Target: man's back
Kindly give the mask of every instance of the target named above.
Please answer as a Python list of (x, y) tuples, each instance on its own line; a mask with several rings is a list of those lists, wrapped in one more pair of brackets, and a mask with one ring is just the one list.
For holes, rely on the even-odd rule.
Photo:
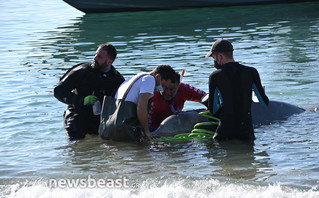
[(241, 65), (236, 62), (231, 62), (223, 65), (222, 69), (213, 72), (210, 77), (210, 89), (209, 91), (212, 97), (210, 97), (210, 110), (216, 114), (221, 118), (221, 126), (216, 130), (221, 139), (230, 139), (234, 138), (239, 139), (255, 139), (253, 131), (251, 116), (252, 89), (260, 95), (264, 103), (268, 104), (268, 99), (263, 90), (257, 70), (254, 68)]
[(142, 74), (138, 74), (122, 83), (120, 87), (118, 89), (115, 95), (115, 98), (120, 99), (122, 99), (124, 95), (128, 88), (135, 79), (136, 78), (138, 78), (134, 83), (129, 91), (127, 95), (126, 100), (134, 103), (137, 104), (141, 93), (150, 93), (152, 97), (154, 90), (155, 85), (155, 81), (154, 77), (146, 73), (140, 73)]

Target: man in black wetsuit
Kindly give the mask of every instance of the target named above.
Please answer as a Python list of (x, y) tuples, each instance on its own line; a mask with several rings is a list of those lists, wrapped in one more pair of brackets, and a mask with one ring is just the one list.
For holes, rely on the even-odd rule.
[(103, 44), (98, 47), (93, 63), (82, 63), (75, 66), (68, 70), (60, 80), (59, 84), (54, 88), (54, 96), (60, 101), (68, 105), (67, 109), (64, 113), (64, 127), (71, 141), (72, 140), (81, 139), (85, 137), (86, 134), (98, 134), (98, 130), (100, 121), (100, 112), (93, 112), (92, 106), (99, 108), (105, 95), (114, 96), (116, 91), (124, 80), (123, 76), (112, 66), (117, 54), (115, 47), (110, 44)]
[(227, 39), (218, 39), (213, 45), (210, 51), (206, 56), (206, 58), (212, 56), (214, 60), (214, 64), (217, 69), (217, 71), (212, 72), (209, 78), (209, 109), (212, 114), (220, 118), (221, 120), (213, 138), (216, 140), (227, 140), (231, 139), (254, 140), (255, 138), (252, 122), (251, 108), (252, 98), (252, 89), (256, 94), (260, 103), (266, 107), (269, 103), (269, 100), (265, 93), (261, 83), (258, 71), (254, 68), (242, 65), (235, 61), (233, 57), (233, 46)]

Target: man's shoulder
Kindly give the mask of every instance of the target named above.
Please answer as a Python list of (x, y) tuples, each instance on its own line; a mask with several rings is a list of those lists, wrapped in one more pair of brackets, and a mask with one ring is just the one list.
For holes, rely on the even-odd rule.
[(192, 90), (196, 87), (191, 86), (190, 84), (184, 83), (181, 82), (180, 85), (178, 92), (189, 91), (187, 90)]
[(85, 62), (78, 64), (74, 66), (67, 71), (69, 71), (73, 73), (84, 73), (92, 71), (92, 67), (90, 62)]
[(66, 71), (66, 73), (59, 79), (61, 80), (66, 77), (71, 75), (71, 74), (73, 75), (81, 73), (85, 73), (91, 70), (92, 69), (91, 65), (92, 64), (88, 62), (84, 62), (73, 66)]
[(141, 83), (139, 82), (144, 82), (155, 81), (155, 78), (147, 73), (143, 72), (138, 74), (137, 74), (127, 80), (130, 81), (135, 81)]
[(145, 81), (155, 81), (155, 78), (152, 76), (148, 74), (143, 74), (145, 75), (141, 74), (142, 75), (144, 75), (140, 78), (143, 79)]
[(244, 72), (245, 71), (251, 73), (251, 74), (258, 73), (257, 69), (253, 67), (249, 66), (247, 66), (243, 65)]
[(206, 92), (196, 87), (189, 85), (191, 84), (181, 83), (176, 95), (176, 97), (189, 93), (205, 94), (206, 94)]
[(257, 69), (251, 66), (244, 65), (239, 63), (237, 63), (238, 65), (247, 70), (255, 70)]
[(83, 62), (81, 63), (80, 63), (72, 67), (74, 70), (88, 69), (92, 69), (91, 63), (92, 64), (91, 62)]
[(222, 69), (218, 69), (214, 71), (210, 74), (210, 77), (220, 75), (222, 71)]
[(149, 75), (145, 75), (141, 77), (137, 80), (140, 81), (140, 85), (142, 89), (146, 89), (146, 90), (150, 91), (152, 90), (153, 92), (156, 83), (155, 80), (155, 78), (153, 76)]
[(115, 77), (120, 79), (124, 81), (125, 80), (121, 73), (117, 70), (116, 71), (115, 67), (111, 66), (112, 70), (111, 68), (112, 73), (111, 74)]
[(155, 78), (152, 76), (148, 74), (142, 75), (144, 74), (139, 74), (137, 75), (141, 75), (137, 80), (137, 81), (141, 88), (145, 88), (148, 89), (148, 87), (154, 87), (155, 85)]

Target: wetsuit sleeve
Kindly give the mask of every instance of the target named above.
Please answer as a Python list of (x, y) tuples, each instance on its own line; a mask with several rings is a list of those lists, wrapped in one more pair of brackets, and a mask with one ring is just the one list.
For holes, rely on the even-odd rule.
[(195, 87), (191, 86), (188, 84), (181, 83), (181, 85), (179, 85), (184, 87), (184, 90), (183, 90), (185, 94), (185, 100), (197, 102), (201, 102), (202, 98), (206, 95), (206, 92), (202, 90)]
[(267, 96), (266, 95), (261, 83), (260, 77), (258, 72), (254, 67), (253, 70), (253, 83), (252, 88), (256, 95), (259, 101), (262, 106), (267, 107), (269, 104), (269, 100)]
[(78, 80), (81, 79), (81, 72), (75, 71), (71, 71), (66, 75), (64, 76), (54, 90), (54, 96), (60, 101), (66, 104), (71, 105), (78, 106), (82, 106), (83, 102), (83, 96), (80, 96), (73, 92), (73, 91), (77, 86), (79, 82)]

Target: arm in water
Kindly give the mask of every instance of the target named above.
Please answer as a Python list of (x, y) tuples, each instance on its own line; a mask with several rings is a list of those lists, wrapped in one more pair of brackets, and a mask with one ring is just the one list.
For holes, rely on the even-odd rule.
[(147, 110), (148, 106), (148, 102), (151, 96), (151, 94), (149, 93), (141, 93), (139, 97), (138, 103), (137, 106), (137, 116), (139, 120), (141, 125), (143, 128), (144, 133), (147, 137), (151, 137), (151, 134), (148, 127), (148, 112)]

